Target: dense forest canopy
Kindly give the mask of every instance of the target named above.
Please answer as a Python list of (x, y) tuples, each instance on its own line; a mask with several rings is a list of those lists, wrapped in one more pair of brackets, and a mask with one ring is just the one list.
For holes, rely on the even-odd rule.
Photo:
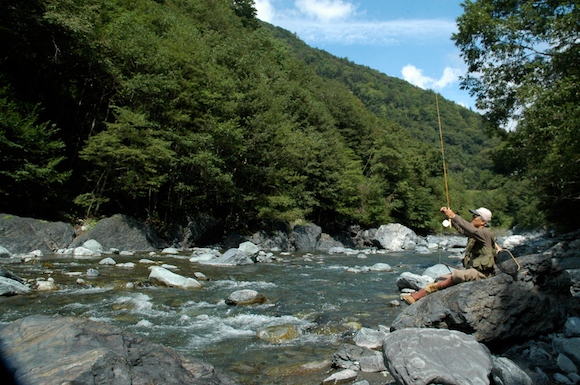
[[(45, 218), (92, 217), (122, 212), (158, 225), (182, 219), (189, 213), (202, 212), (223, 219), (229, 229), (251, 230), (275, 221), (309, 220), (325, 226), (356, 223), (367, 227), (397, 221), (422, 232), (439, 228), (438, 208), (446, 204), (434, 93), (309, 47), (291, 34), (257, 20), (252, 0), (26, 0), (0, 4), (0, 40), (3, 54), (0, 60), (0, 191), (2, 212)], [(446, 158), (450, 167), (451, 206), (461, 208), (487, 206), (494, 211), (494, 226), (537, 225), (540, 218), (534, 210), (538, 196), (529, 195), (527, 181), (500, 174), (490, 155), (500, 141), (486, 137), (478, 114), (439, 97), (445, 133)]]
[[(567, 228), (578, 228), (576, 215), (580, 210), (580, 8), (576, 0), (523, 0), (517, 1), (495, 0), (477, 0), (463, 3), (464, 13), (458, 20), (459, 31), (453, 37), (469, 67), (468, 75), (463, 79), (463, 86), (476, 96), (478, 107), (486, 112), (484, 116), (488, 129), (505, 135), (505, 141), (496, 152), (496, 163), (500, 171), (520, 176), (533, 187), (532, 193), (542, 197), (539, 207), (551, 221)], [(516, 129), (506, 135), (502, 129), (512, 120), (517, 122)]]

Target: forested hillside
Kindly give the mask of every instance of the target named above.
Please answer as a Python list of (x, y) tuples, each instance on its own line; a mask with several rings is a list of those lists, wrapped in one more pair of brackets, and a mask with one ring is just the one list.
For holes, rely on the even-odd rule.
[[(440, 136), (438, 122), (436, 97), (433, 91), (420, 89), (403, 80), (389, 76), (371, 68), (353, 63), (347, 59), (336, 57), (324, 51), (313, 48), (307, 45), (293, 34), (281, 28), (264, 23), (264, 27), (270, 29), (274, 36), (285, 41), (296, 55), (307, 63), (319, 75), (326, 79), (336, 80), (344, 84), (362, 101), (366, 108), (377, 116), (398, 123), (410, 132), (413, 137), (436, 148), (440, 148)], [(490, 149), (498, 145), (499, 139), (489, 137), (483, 130), (483, 125), (479, 114), (438, 96), (446, 157), (450, 171), (462, 174), (467, 184), (472, 186), (478, 184), (480, 173), (484, 170), (489, 170), (494, 166), (489, 154)]]
[[(251, 230), (273, 221), (307, 220), (326, 226), (353, 223), (370, 226), (396, 221), (421, 231), (439, 226), (437, 211), (445, 202), (434, 93), (308, 47), (287, 32), (267, 27), (256, 19), (252, 0), (28, 0), (0, 4), (0, 158), (0, 211), (41, 218), (94, 217), (122, 212), (157, 225), (181, 219), (191, 212), (202, 212), (223, 219), (229, 229)], [(477, 114), (440, 98), (449, 166), (452, 171), (452, 198), (458, 207), (473, 204), (474, 195), (465, 189), (465, 182), (480, 190), (479, 204), (483, 205), (495, 177), (487, 153), (493, 145), (483, 134)], [(511, 223), (507, 200), (494, 206), (499, 222)]]

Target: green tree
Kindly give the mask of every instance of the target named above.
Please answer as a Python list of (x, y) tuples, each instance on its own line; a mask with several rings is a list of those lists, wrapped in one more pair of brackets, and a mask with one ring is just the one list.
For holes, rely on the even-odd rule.
[[(57, 127), (49, 122), (38, 123), (38, 107), (28, 107), (20, 105), (13, 100), (13, 95), (8, 87), (2, 87), (0, 92), (0, 198), (2, 211), (27, 215), (44, 216), (47, 212), (44, 206), (63, 204), (57, 198), (60, 187), (70, 176), (70, 172), (62, 170), (63, 154), (64, 143), (55, 137), (58, 132)], [(55, 210), (51, 210), (52, 216), (56, 215)]]
[[(461, 83), (477, 98), (477, 107), (486, 112), (484, 116), (490, 129), (503, 134), (507, 139), (498, 157), (509, 160), (511, 168), (501, 165), (507, 172), (527, 177), (542, 198), (540, 206), (552, 222), (567, 228), (579, 227), (575, 215), (580, 209), (580, 71), (580, 9), (577, 1), (567, 0), (550, 1), (528, 0), (511, 1), (501, 0), (480, 0), (464, 2), (464, 14), (458, 18), (459, 32), (452, 36), (468, 65), (468, 74)], [(518, 125), (512, 132), (505, 133), (499, 129), (508, 126), (513, 119)]]

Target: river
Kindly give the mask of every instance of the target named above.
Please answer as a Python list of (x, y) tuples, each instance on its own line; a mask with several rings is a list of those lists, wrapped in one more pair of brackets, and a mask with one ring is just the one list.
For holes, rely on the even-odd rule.
[[(425, 268), (440, 262), (452, 263), (447, 253), (417, 254), (405, 252), (389, 253), (369, 253), (364, 259), (355, 255), (316, 253), (276, 254), (282, 261), (234, 267), (216, 267), (189, 262), (191, 251), (184, 251), (180, 255), (138, 254), (131, 256), (111, 255), (117, 263), (135, 262), (135, 268), (99, 265), (99, 261), (105, 257), (78, 259), (71, 255), (53, 254), (36, 258), (28, 262), (5, 265), (7, 269), (24, 278), (52, 277), (62, 290), (0, 298), (2, 324), (33, 314), (83, 317), (113, 325), (152, 341), (202, 359), (243, 384), (318, 384), (329, 375), (329, 363), (338, 347), (352, 337), (354, 330), (348, 324), (357, 323), (364, 327), (377, 329), (379, 325), (389, 326), (404, 307), (390, 307), (389, 302), (400, 299), (396, 279), (403, 272), (421, 273)], [(127, 289), (127, 282), (137, 283), (147, 281), (150, 265), (138, 262), (143, 258), (175, 266), (174, 272), (189, 277), (200, 271), (211, 280), (202, 282), (204, 289), (188, 290), (155, 286)], [(300, 332), (297, 338), (277, 345), (257, 338), (257, 330), (275, 325), (293, 325)], [(252, 288), (269, 298), (265, 304), (245, 307), (228, 306), (224, 301), (233, 291)], [(394, 272), (367, 271), (358, 273), (347, 272), (346, 268), (357, 267), (363, 269), (380, 262), (392, 265)], [(360, 374), (359, 379), (366, 379), (372, 384), (385, 384), (381, 374)], [(99, 277), (91, 278), (85, 275), (89, 268), (99, 269)], [(85, 287), (75, 283), (79, 277), (86, 281)]]

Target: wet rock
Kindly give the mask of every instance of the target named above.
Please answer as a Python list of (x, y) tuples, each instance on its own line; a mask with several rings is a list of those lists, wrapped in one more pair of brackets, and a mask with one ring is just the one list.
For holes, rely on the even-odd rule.
[(381, 348), (384, 339), (385, 339), (389, 332), (386, 328), (382, 330), (376, 330), (364, 327), (357, 331), (353, 338), (353, 342), (358, 346), (370, 349), (377, 349)]
[(496, 385), (534, 385), (533, 380), (521, 368), (508, 358), (502, 357), (493, 357), (493, 365), (491, 375)]
[(296, 250), (305, 251), (312, 251), (317, 249), (318, 242), (322, 234), (322, 230), (320, 226), (311, 223), (307, 225), (296, 225), (293, 230), (291, 234), (293, 244)]
[(28, 286), (20, 282), (6, 277), (0, 276), (0, 296), (9, 296), (28, 293), (32, 290)]
[(180, 251), (173, 247), (168, 247), (170, 248), (165, 248), (160, 252), (163, 254), (169, 254), (174, 255), (180, 253), (178, 252)]
[(404, 289), (408, 288), (412, 289), (417, 290), (423, 289), (426, 285), (434, 282), (434, 279), (428, 276), (415, 274), (408, 272), (403, 272), (397, 279), (396, 283), (399, 289)]
[(52, 222), (4, 214), (0, 214), (0, 244), (13, 254), (25, 254), (35, 250), (40, 250), (45, 253), (50, 253), (60, 249), (64, 249), (72, 242), (75, 235), (74, 230), (72, 226), (63, 222)]
[(485, 280), (462, 283), (433, 293), (404, 309), (391, 326), (391, 330), (416, 327), (441, 328), (460, 330), (473, 335), (478, 341), (490, 343), (511, 340), (529, 338), (539, 334), (552, 332), (563, 326), (568, 309), (573, 308), (572, 298), (569, 289), (570, 281), (562, 271), (553, 267), (549, 255), (533, 255), (518, 259), (522, 267), (515, 279), (506, 274), (501, 274)]
[(71, 245), (72, 248), (78, 247), (88, 240), (93, 239), (100, 243), (104, 249), (115, 248), (121, 250), (146, 251), (150, 251), (159, 249), (161, 244), (158, 235), (152, 227), (125, 215), (117, 214), (114, 216), (100, 220), (92, 229), (76, 238)]
[(266, 297), (262, 294), (254, 290), (246, 289), (233, 292), (226, 300), (226, 304), (236, 306), (243, 306), (255, 304), (261, 304), (266, 302)]
[(348, 382), (353, 380), (357, 378), (357, 376), (358, 376), (356, 372), (352, 370), (347, 369), (333, 374), (322, 381), (323, 384), (339, 384)]
[(36, 290), (39, 291), (54, 291), (59, 290), (59, 288), (55, 283), (55, 282), (47, 280), (48, 281), (37, 281), (36, 284)]
[(389, 265), (385, 263), (377, 263), (375, 264), (369, 268), (371, 271), (384, 272), (391, 272), (395, 270)]
[(17, 380), (22, 383), (47, 385), (108, 383), (121, 385), (140, 384), (162, 384), (171, 385), (194, 384), (238, 384), (234, 380), (218, 372), (210, 365), (200, 360), (187, 357), (171, 349), (147, 341), (140, 337), (123, 331), (113, 326), (89, 320), (64, 317), (31, 316), (13, 322), (0, 329), (0, 335), (7, 360), (16, 370)]
[(254, 261), (243, 251), (236, 248), (228, 249), (224, 254), (217, 258), (213, 258), (209, 260), (200, 260), (196, 262), (207, 265), (226, 266), (230, 266), (247, 265), (254, 264)]
[(109, 257), (105, 258), (100, 261), (99, 260), (99, 265), (115, 265), (118, 263), (112, 258)]
[(386, 370), (383, 358), (380, 352), (363, 347), (356, 346), (351, 344), (342, 344), (334, 354), (332, 363), (333, 367), (349, 369), (358, 371), (373, 372), (377, 372)]
[(26, 280), (22, 278), (10, 271), (0, 266), (0, 277), (4, 277), (9, 279), (14, 280), (23, 284), (26, 284), (27, 282)]
[(429, 329), (413, 329), (400, 330), (391, 333), (385, 338), (382, 349), (385, 361), (390, 372), (395, 378), (398, 384), (414, 385), (438, 383), (443, 384), (489, 384), (488, 376), (492, 368), (492, 358), (488, 349), (471, 336), (457, 331)]
[(264, 328), (257, 331), (257, 337), (261, 339), (269, 342), (278, 344), (279, 343), (297, 338), (301, 335), (294, 325), (278, 325)]
[(161, 282), (163, 284), (172, 287), (176, 287), (186, 289), (196, 288), (200, 288), (203, 286), (198, 281), (192, 278), (187, 278), (180, 275), (172, 272), (164, 268), (157, 266), (150, 267), (151, 272), (149, 276), (149, 280)]

